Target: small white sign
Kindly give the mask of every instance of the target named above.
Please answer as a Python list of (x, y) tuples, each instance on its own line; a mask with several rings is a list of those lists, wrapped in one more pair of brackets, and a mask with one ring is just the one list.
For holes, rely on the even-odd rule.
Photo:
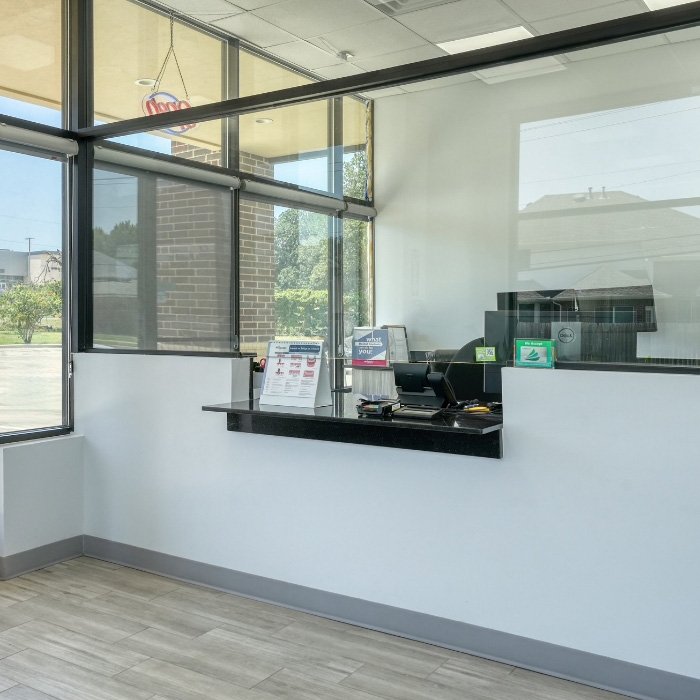
[(269, 346), (260, 401), (260, 405), (294, 406), (312, 408), (331, 404), (330, 386), (328, 368), (323, 356), (323, 341), (270, 341)]

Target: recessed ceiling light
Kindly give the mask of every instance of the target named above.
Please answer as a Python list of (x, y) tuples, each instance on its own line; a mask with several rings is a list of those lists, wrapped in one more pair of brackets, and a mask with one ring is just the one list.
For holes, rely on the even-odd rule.
[(269, 124), (273, 123), (274, 120), (270, 118), (259, 118), (255, 120), (255, 123), (260, 124)]
[(156, 83), (156, 80), (151, 78), (140, 78), (135, 81), (136, 85), (143, 87), (154, 87)]
[(517, 26), (511, 28), (494, 32), (464, 38), (446, 42), (438, 43), (436, 45), (451, 54), (455, 54), (519, 40), (525, 39), (534, 37), (532, 33), (522, 26)]
[(644, 0), (645, 4), (648, 6), (651, 11), (655, 10), (685, 4), (694, 0)]

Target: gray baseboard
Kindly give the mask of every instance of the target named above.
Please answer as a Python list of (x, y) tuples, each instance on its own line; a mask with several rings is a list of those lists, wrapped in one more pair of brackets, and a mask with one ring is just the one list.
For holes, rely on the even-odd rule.
[(6, 580), (52, 564), (79, 556), (83, 553), (83, 536), (74, 537), (8, 556), (0, 557), (0, 580)]
[(686, 700), (700, 697), (700, 680), (545, 642), (443, 618), (211, 565), (86, 535), (84, 539), (84, 553), (89, 556), (272, 603), (317, 615), (467, 653), (645, 700)]

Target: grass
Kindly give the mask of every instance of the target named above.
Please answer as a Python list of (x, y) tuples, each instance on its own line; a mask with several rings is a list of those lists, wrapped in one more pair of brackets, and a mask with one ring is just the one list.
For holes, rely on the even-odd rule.
[[(60, 345), (62, 342), (62, 333), (59, 331), (36, 331), (33, 336), (31, 345), (43, 345), (47, 344)], [(25, 345), (19, 335), (13, 332), (5, 330), (0, 330), (0, 346), (7, 345)]]

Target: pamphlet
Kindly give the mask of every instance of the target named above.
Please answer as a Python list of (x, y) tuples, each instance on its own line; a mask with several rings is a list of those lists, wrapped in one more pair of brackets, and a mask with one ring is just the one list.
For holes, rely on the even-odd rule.
[(389, 330), (385, 328), (369, 328), (359, 327), (354, 329), (353, 335), (352, 356), (352, 367), (389, 367)]
[(323, 341), (270, 341), (260, 401), (261, 405), (312, 407), (330, 405), (331, 401), (328, 368), (323, 356)]

